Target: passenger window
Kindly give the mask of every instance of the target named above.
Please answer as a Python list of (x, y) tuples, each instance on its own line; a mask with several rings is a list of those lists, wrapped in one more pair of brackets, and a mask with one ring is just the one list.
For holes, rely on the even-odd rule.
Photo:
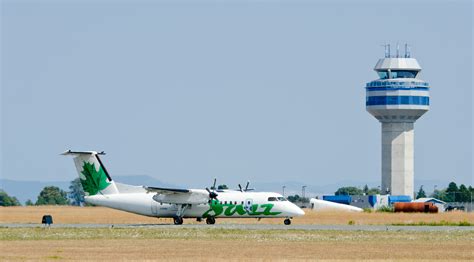
[(277, 201), (277, 198), (275, 197), (270, 197), (269, 196), (268, 201)]
[(244, 202), (244, 201), (242, 201), (241, 203), (243, 206)]
[(286, 198), (282, 197), (278, 197), (278, 200), (281, 201), (287, 201)]

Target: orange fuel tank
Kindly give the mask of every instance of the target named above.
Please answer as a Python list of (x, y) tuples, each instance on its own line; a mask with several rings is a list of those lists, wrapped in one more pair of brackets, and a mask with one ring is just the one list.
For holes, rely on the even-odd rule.
[(438, 211), (438, 207), (432, 203), (428, 203), (406, 202), (398, 202), (394, 203), (394, 211), (397, 212), (416, 212), (433, 213), (437, 213)]

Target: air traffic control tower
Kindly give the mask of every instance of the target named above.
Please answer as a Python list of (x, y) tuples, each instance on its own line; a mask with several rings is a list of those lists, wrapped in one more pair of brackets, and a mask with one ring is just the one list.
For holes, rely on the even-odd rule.
[(414, 192), (414, 122), (429, 110), (429, 83), (417, 78), (417, 74), (422, 70), (416, 59), (410, 57), (410, 52), (407, 45), (405, 45), (405, 54), (401, 56), (397, 45), (396, 56), (390, 56), (390, 45), (385, 45), (385, 57), (378, 61), (374, 69), (380, 78), (366, 84), (366, 110), (382, 123), (382, 181), (381, 188), (382, 194), (401, 195), (407, 195), (413, 198)]

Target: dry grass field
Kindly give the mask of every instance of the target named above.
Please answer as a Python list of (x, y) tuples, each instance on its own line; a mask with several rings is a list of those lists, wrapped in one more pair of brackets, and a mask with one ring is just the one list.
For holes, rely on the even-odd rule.
[[(432, 231), (428, 232), (394, 231), (365, 231), (297, 230), (293, 229), (271, 230), (256, 230), (209, 228), (142, 228), (138, 227), (126, 228), (5, 228), (1, 224), (14, 223), (39, 223), (43, 214), (52, 214), (55, 224), (82, 223), (113, 224), (157, 224), (172, 223), (171, 219), (150, 218), (101, 207), (71, 207), (46, 206), (42, 207), (0, 207), (0, 261), (65, 260), (91, 260), (95, 261), (128, 260), (167, 260), (188, 261), (229, 260), (233, 261), (248, 260), (266, 261), (283, 260), (373, 260), (404, 261), (423, 260), (427, 261), (438, 260), (448, 261), (453, 260), (474, 260), (474, 231)], [(474, 224), (474, 217), (472, 213), (410, 214), (378, 213), (336, 213), (332, 212), (316, 213), (306, 209), (306, 216), (293, 219), (293, 224), (341, 224), (346, 225), (351, 221), (360, 225), (450, 221), (451, 222), (467, 221)], [(216, 223), (250, 223), (281, 224), (283, 219), (218, 219)], [(184, 224), (198, 223), (189, 218)]]
[(448, 232), (390, 232), (346, 231), (259, 230), (221, 229), (192, 229), (182, 228), (170, 229), (144, 228), (112, 229), (106, 228), (96, 229), (51, 228), (0, 228), (0, 260), (165, 260), (195, 260), (199, 261), (220, 260), (272, 261), (277, 260), (393, 260), (407, 261), (420, 260), (430, 261), (437, 260), (449, 261), (454, 260), (473, 260), (474, 231), (462, 232), (458, 231)]
[[(102, 207), (83, 207), (61, 206), (32, 206), (28, 207), (0, 207), (0, 223), (39, 223), (44, 214), (52, 214), (55, 224), (75, 224), (86, 223), (109, 224), (155, 224), (172, 223), (172, 219), (147, 217)], [(295, 218), (293, 224), (347, 225), (351, 221), (357, 225), (387, 225), (401, 223), (438, 222), (445, 221), (454, 223), (466, 221), (474, 225), (474, 213), (454, 212), (434, 214), (414, 213), (352, 213), (324, 212), (314, 212), (310, 210), (305, 210), (306, 216)], [(279, 218), (271, 219), (262, 219), (260, 222), (255, 219), (246, 219), (218, 218), (216, 223), (222, 224), (227, 223), (237, 224), (246, 223), (282, 224), (283, 219)], [(193, 219), (185, 219), (185, 224), (199, 223)]]

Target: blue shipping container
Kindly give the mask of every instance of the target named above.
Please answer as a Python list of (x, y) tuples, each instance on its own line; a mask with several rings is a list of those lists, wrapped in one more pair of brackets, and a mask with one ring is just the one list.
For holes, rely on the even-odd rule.
[(368, 197), (368, 201), (371, 206), (374, 207), (377, 202), (377, 196), (375, 195), (369, 195)]
[(338, 203), (345, 204), (349, 205), (352, 201), (352, 197), (348, 195), (329, 195), (327, 196), (323, 196), (323, 200)]
[(389, 204), (392, 204), (396, 202), (411, 202), (412, 200), (410, 196), (404, 195), (398, 195), (396, 196), (389, 196)]

